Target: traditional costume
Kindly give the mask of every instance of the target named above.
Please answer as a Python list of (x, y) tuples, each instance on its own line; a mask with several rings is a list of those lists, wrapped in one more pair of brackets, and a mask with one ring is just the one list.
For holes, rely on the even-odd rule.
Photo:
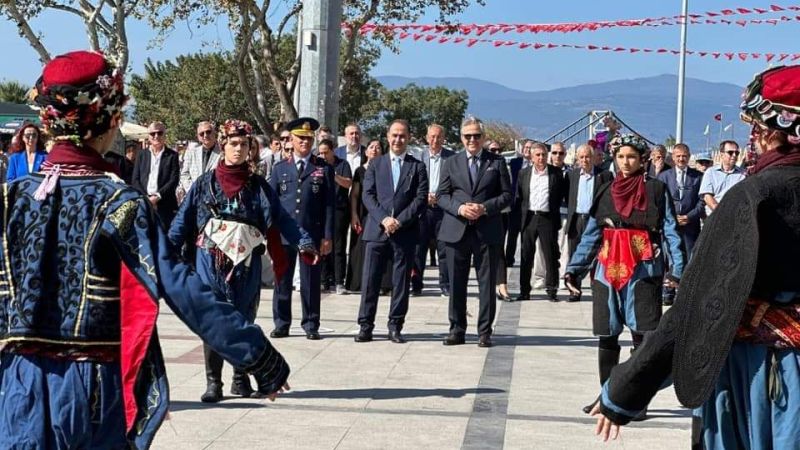
[[(581, 240), (566, 269), (566, 280), (580, 279), (597, 261), (592, 284), (593, 302), (593, 334), (599, 337), (598, 363), (601, 385), (605, 382), (612, 368), (618, 364), (620, 352), (618, 337), (626, 325), (631, 331), (634, 348), (639, 346), (644, 332), (655, 330), (662, 315), (661, 304), (662, 286), (665, 275), (665, 258), (669, 258), (671, 273), (665, 276), (678, 281), (683, 270), (685, 257), (681, 239), (676, 229), (677, 224), (672, 200), (664, 184), (640, 171), (625, 178), (620, 172), (614, 180), (600, 187), (590, 210), (590, 217)], [(635, 148), (641, 155), (648, 149), (645, 141), (634, 135), (622, 135), (613, 139), (610, 144), (615, 154), (623, 146)], [(583, 410), (588, 413), (592, 408), (590, 404)]]
[(24, 177), (0, 190), (0, 399), (0, 449), (148, 448), (169, 408), (169, 394), (163, 357), (160, 349), (155, 324), (161, 298), (193, 331), (238, 368), (255, 375), (260, 393), (277, 393), (286, 383), (290, 368), (259, 328), (248, 323), (246, 317), (206, 285), (204, 279), (178, 260), (146, 197), (124, 184), (98, 152), (86, 145), (94, 137), (105, 136), (119, 118), (126, 99), (121, 73), (96, 52), (74, 52), (54, 58), (47, 64), (31, 95), (41, 109), (42, 123), (56, 141), (40, 173)]
[[(171, 242), (178, 249), (185, 244), (198, 247), (195, 253), (195, 269), (203, 282), (233, 305), (250, 323), (254, 322), (260, 297), (261, 283), (261, 256), (265, 249), (265, 238), (269, 236), (270, 252), (277, 278), (283, 275), (287, 265), (280, 234), (292, 245), (307, 249), (314, 249), (311, 239), (281, 206), (277, 196), (263, 177), (252, 173), (247, 162), (237, 165), (227, 165), (223, 156), (214, 171), (205, 172), (192, 185), (171, 225), (168, 235)], [(222, 384), (221, 376), (223, 360), (210, 346), (205, 345), (204, 350), (207, 381), (207, 392), (200, 398), (206, 402), (216, 402), (222, 399)], [(252, 127), (245, 122), (228, 119), (220, 129), (221, 145), (224, 149), (228, 138), (242, 136), (249, 139), (252, 134)], [(254, 394), (249, 378), (244, 371), (235, 368), (231, 394), (248, 397)]]
[(754, 125), (754, 133), (778, 130), (786, 135), (788, 144), (762, 154), (753, 170), (753, 175), (732, 187), (706, 224), (695, 249), (693, 259), (682, 279), (675, 306), (667, 312), (658, 327), (628, 361), (615, 368), (602, 390), (600, 412), (614, 423), (624, 425), (648, 404), (659, 388), (672, 376), (678, 398), (687, 407), (701, 407), (703, 446), (707, 449), (800, 449), (800, 283), (798, 257), (800, 250), (800, 66), (772, 68), (759, 75), (747, 88), (742, 105), (744, 120)]

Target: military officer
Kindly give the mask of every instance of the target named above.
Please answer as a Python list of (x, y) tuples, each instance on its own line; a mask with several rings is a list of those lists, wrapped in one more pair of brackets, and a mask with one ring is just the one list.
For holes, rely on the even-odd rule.
[[(311, 149), (319, 122), (312, 118), (299, 118), (287, 124), (287, 128), (291, 134), (293, 152), (290, 158), (275, 163), (269, 183), (278, 194), (283, 207), (312, 238), (323, 256), (331, 252), (334, 226), (335, 198), (335, 186), (332, 168), (323, 159), (311, 154)], [(309, 340), (319, 340), (321, 280), (321, 265), (312, 265), (301, 256), (300, 261), (300, 287), (302, 310), (301, 325)], [(269, 335), (274, 338), (288, 337), (291, 320), (292, 281), (297, 261), (297, 251), (285, 241), (284, 246), (289, 261), (288, 268), (275, 286), (273, 300), (273, 315), (275, 328)]]

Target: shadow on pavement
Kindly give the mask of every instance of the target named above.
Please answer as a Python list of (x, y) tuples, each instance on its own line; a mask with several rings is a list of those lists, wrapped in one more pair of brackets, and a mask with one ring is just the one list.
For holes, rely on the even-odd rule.
[(241, 397), (232, 397), (224, 399), (222, 402), (216, 403), (204, 403), (200, 401), (183, 401), (181, 400), (171, 401), (169, 409), (172, 412), (191, 410), (222, 409), (247, 409), (258, 408), (266, 406), (266, 403), (262, 402), (258, 403), (251, 401), (241, 401), (233, 402), (228, 400), (241, 400)]
[(327, 399), (359, 399), (366, 398), (379, 400), (402, 399), (409, 398), (432, 397), (436, 396), (448, 398), (459, 398), (471, 394), (486, 394), (503, 393), (503, 390), (494, 388), (473, 388), (451, 389), (438, 388), (428, 389), (404, 388), (363, 388), (365, 389), (317, 390), (293, 391), (280, 395), (285, 398), (304, 399), (324, 398)]
[[(598, 338), (591, 336), (539, 336), (525, 335), (521, 336), (499, 335), (492, 336), (495, 346), (574, 346), (597, 347), (598, 343)], [(632, 341), (620, 340), (619, 344), (624, 347), (630, 346)]]

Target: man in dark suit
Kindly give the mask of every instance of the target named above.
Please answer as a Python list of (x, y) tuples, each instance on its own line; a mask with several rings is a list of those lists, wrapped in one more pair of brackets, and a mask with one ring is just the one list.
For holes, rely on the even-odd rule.
[(530, 153), (533, 140), (524, 140), (520, 156), (514, 158), (509, 161), (509, 167), (511, 180), (512, 196), (511, 210), (509, 214), (509, 222), (505, 252), (505, 257), (506, 267), (509, 268), (513, 266), (515, 262), (515, 256), (520, 229), (521, 215), (519, 204), (516, 200), (517, 185), (519, 173), (522, 169), (530, 165)]
[(416, 246), (416, 254), (411, 275), (412, 295), (420, 295), (423, 288), (423, 279), (429, 245), (430, 240), (436, 241), (439, 278), (439, 284), (442, 296), (449, 297), (450, 284), (446, 259), (446, 247), (444, 242), (438, 239), (438, 235), (444, 214), (442, 210), (437, 204), (436, 192), (439, 185), (441, 170), (445, 160), (455, 153), (443, 147), (445, 133), (443, 127), (437, 124), (432, 124), (428, 126), (427, 135), (428, 149), (420, 154), (420, 158), (425, 166), (428, 177), (428, 190), (426, 206), (423, 210), (419, 223), (419, 239)]
[[(323, 257), (331, 253), (334, 230), (335, 190), (333, 168), (322, 159), (311, 154), (315, 130), (320, 126), (314, 118), (299, 118), (286, 125), (291, 134), (293, 154), (290, 159), (283, 159), (274, 165), (269, 183), (278, 194), (282, 206), (302, 228), (309, 233)], [(308, 340), (319, 340), (321, 281), (321, 266), (300, 258), (300, 287), (302, 310), (301, 324)], [(287, 269), (276, 285), (273, 298), (273, 319), (275, 327), (270, 336), (274, 338), (288, 337), (291, 323), (292, 282), (298, 255), (296, 249), (284, 241), (284, 247), (288, 261)]]
[(503, 240), (501, 211), (511, 204), (511, 184), (507, 166), (504, 157), (483, 150), (485, 135), (483, 123), (472, 116), (461, 123), (461, 138), (466, 150), (446, 160), (443, 166), (437, 193), (439, 205), (445, 212), (438, 238), (445, 242), (451, 290), (449, 308), (450, 332), (443, 345), (464, 345), (467, 326), (466, 307), (467, 285), (473, 256), (478, 277), (479, 293), (479, 315), (478, 319), (479, 347), (491, 347), (491, 337), (496, 308), (496, 288), (498, 262), (501, 257)]
[(672, 198), (678, 225), (678, 232), (683, 241), (687, 256), (690, 256), (701, 229), (701, 220), (704, 216), (704, 203), (699, 194), (703, 174), (698, 170), (688, 167), (690, 156), (690, 148), (685, 144), (679, 143), (672, 149), (672, 159), (675, 166), (660, 173), (658, 179), (667, 185), (668, 190)]
[(351, 216), (349, 194), (352, 183), (352, 175), (349, 164), (344, 160), (335, 156), (333, 142), (327, 138), (319, 141), (317, 149), (318, 155), (326, 161), (334, 170), (334, 180), (336, 184), (335, 214), (334, 225), (333, 251), (323, 260), (322, 281), (326, 290), (330, 290), (335, 287), (336, 294), (344, 294), (344, 287), (347, 257), (347, 234), (350, 227), (350, 220)]
[(557, 301), (558, 277), (558, 231), (561, 226), (560, 206), (567, 195), (568, 186), (561, 170), (547, 163), (547, 146), (536, 141), (531, 148), (531, 165), (520, 172), (517, 190), (517, 198), (522, 212), (521, 219), (522, 252), (520, 270), (520, 292), (519, 300), (530, 300), (531, 278), (536, 249), (536, 240), (540, 240), (546, 269), (545, 287), (549, 301)]
[(371, 342), (383, 269), (389, 259), (393, 260), (392, 283), (393, 287), (388, 323), (389, 339), (396, 343), (405, 343), (401, 333), (408, 307), (409, 289), (409, 275), (418, 239), (418, 220), (427, 202), (428, 180), (423, 163), (407, 153), (407, 144), (410, 134), (409, 124), (403, 120), (395, 120), (390, 124), (387, 134), (390, 152), (375, 159), (366, 171), (363, 188), (362, 199), (368, 213), (361, 238), (366, 243), (362, 276), (363, 283), (358, 322), (361, 330), (355, 338), (356, 342)]
[(168, 228), (177, 211), (178, 205), (176, 195), (176, 188), (178, 187), (180, 166), (178, 153), (171, 149), (166, 147), (165, 125), (160, 122), (152, 122), (148, 128), (150, 146), (146, 151), (139, 152), (134, 167), (131, 182), (131, 186), (147, 195), (149, 200), (156, 210), (164, 226)]
[[(603, 184), (613, 179), (612, 173), (593, 165), (595, 157), (594, 150), (589, 144), (583, 144), (577, 148), (576, 153), (577, 167), (567, 173), (568, 187), (568, 203), (566, 225), (568, 243), (569, 259), (573, 255), (580, 241), (589, 219), (589, 215), (595, 194)], [(569, 302), (580, 301), (580, 295), (570, 294)], [(577, 286), (580, 286), (581, 280), (576, 280)]]
[(334, 155), (343, 160), (346, 160), (350, 165), (351, 173), (355, 174), (355, 171), (366, 161), (365, 152), (366, 148), (361, 143), (361, 130), (359, 125), (355, 123), (350, 123), (345, 128), (345, 135), (346, 145), (336, 148)]
[[(701, 230), (701, 220), (705, 215), (705, 205), (699, 194), (703, 175), (700, 171), (689, 167), (690, 151), (689, 147), (681, 142), (674, 146), (672, 153), (673, 167), (660, 173), (657, 178), (667, 185), (667, 189), (673, 201), (673, 206), (678, 225), (677, 230), (683, 242), (687, 258), (691, 259), (692, 250)], [(668, 306), (674, 302), (675, 294), (675, 288), (664, 288), (663, 303)]]

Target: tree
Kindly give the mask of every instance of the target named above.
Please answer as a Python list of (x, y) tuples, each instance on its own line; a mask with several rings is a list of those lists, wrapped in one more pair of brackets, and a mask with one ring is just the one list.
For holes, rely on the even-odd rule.
[(459, 142), (460, 134), (460, 126), (465, 114), (468, 103), (468, 95), (466, 91), (460, 90), (450, 90), (444, 87), (427, 88), (418, 86), (413, 83), (395, 90), (383, 90), (381, 97), (381, 111), (377, 114), (362, 121), (367, 134), (373, 137), (383, 136), (390, 121), (396, 118), (402, 118), (409, 122), (412, 136), (419, 139), (425, 137), (427, 133), (427, 126), (432, 123), (437, 123), (445, 129), (445, 137), (448, 142)]
[(135, 101), (135, 119), (143, 124), (157, 120), (166, 123), (168, 136), (173, 140), (195, 136), (197, 122), (208, 120), (218, 124), (229, 118), (236, 118), (253, 122), (252, 112), (243, 101), (237, 73), (230, 54), (222, 53), (185, 55), (177, 57), (175, 62), (170, 61), (154, 63), (148, 59), (143, 75), (133, 75), (130, 84), (131, 94)]
[(40, 61), (45, 65), (52, 57), (42, 41), (41, 35), (32, 28), (31, 21), (45, 11), (50, 10), (71, 14), (79, 18), (85, 25), (89, 47), (94, 50), (105, 52), (123, 72), (128, 69), (129, 51), (125, 22), (139, 4), (139, 0), (11, 0), (0, 0), (0, 12), (17, 25), (20, 36), (26, 39), (39, 56)]
[(669, 135), (664, 141), (663, 145), (667, 148), (671, 148), (675, 146), (677, 142), (674, 136), (673, 135)]
[(0, 101), (5, 102), (21, 104), (25, 104), (27, 101), (27, 95), (30, 88), (27, 86), (15, 81), (0, 81)]
[[(286, 13), (278, 19), (271, 19), (270, 8), (275, 6), (271, 0), (143, 0), (148, 8), (139, 8), (143, 17), (149, 18), (151, 24), (162, 33), (169, 33), (177, 21), (195, 21), (200, 26), (211, 22), (221, 15), (225, 15), (234, 34), (234, 46), (233, 53), (245, 101), (254, 112), (257, 123), (264, 129), (269, 128), (269, 117), (266, 113), (266, 93), (270, 84), (277, 97), (283, 121), (294, 119), (297, 115), (293, 102), (301, 62), (299, 54), (295, 54), (296, 19), (303, 7), (303, 0), (286, 1)], [(421, 17), (428, 8), (438, 8), (441, 21), (464, 10), (472, 1), (466, 0), (343, 0), (344, 16), (342, 20), (350, 25), (351, 32), (345, 34), (341, 55), (339, 97), (356, 94), (356, 86), (366, 81), (367, 89), (375, 89), (375, 83), (363, 79), (360, 71), (359, 56), (360, 43), (364, 40), (358, 31), (366, 23), (384, 24), (395, 21), (412, 21)], [(387, 45), (394, 50), (392, 35), (379, 33), (368, 36), (376, 43)], [(289, 66), (281, 67), (281, 55), (288, 50), (292, 56)], [(295, 28), (288, 46), (283, 38), (291, 27)], [(483, 4), (483, 0), (474, 0), (479, 4)], [(374, 46), (378, 51), (380, 56), (380, 46)], [(352, 110), (345, 113), (352, 116)]]
[(515, 142), (523, 138), (524, 134), (520, 128), (512, 124), (500, 121), (489, 121), (484, 124), (486, 138), (498, 142), (502, 147), (506, 151), (515, 149)]

